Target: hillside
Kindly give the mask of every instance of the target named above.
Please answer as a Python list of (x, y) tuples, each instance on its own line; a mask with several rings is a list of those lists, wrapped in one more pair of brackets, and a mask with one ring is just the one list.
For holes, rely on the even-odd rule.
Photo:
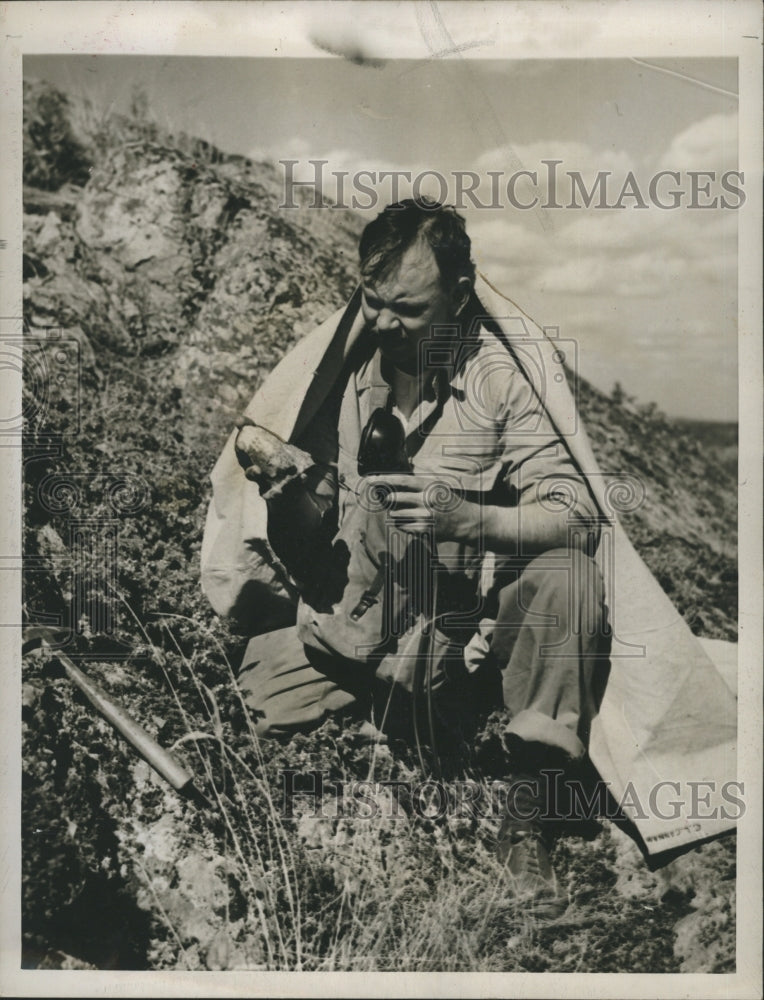
[[(30, 967), (168, 968), (434, 969), (543, 971), (728, 971), (735, 966), (734, 837), (716, 840), (652, 873), (629, 838), (605, 821), (559, 843), (555, 862), (575, 902), (561, 924), (535, 926), (498, 893), (490, 824), (416, 819), (373, 824), (342, 815), (281, 817), (277, 808), (281, 767), (322, 768), (335, 780), (417, 775), (410, 747), (369, 746), (360, 726), (327, 725), (286, 745), (258, 746), (231, 677), (244, 645), (212, 612), (199, 591), (199, 552), (211, 467), (234, 419), (271, 367), (304, 333), (346, 300), (354, 286), (358, 220), (344, 212), (279, 209), (279, 179), (271, 166), (229, 156), (191, 137), (163, 134), (137, 106), (133, 117), (103, 116), (38, 81), (27, 81), (24, 96), (24, 306), (29, 339), (25, 359), (25, 613), (27, 620), (67, 626), (86, 668), (194, 772), (214, 808), (183, 800), (163, 784), (92, 711), (44, 657), (28, 656), (24, 668), (23, 924), (25, 964)], [(606, 474), (636, 473), (646, 486), (646, 502), (624, 520), (638, 549), (697, 635), (736, 638), (736, 471), (650, 406), (604, 395), (579, 378), (575, 387), (595, 451)]]

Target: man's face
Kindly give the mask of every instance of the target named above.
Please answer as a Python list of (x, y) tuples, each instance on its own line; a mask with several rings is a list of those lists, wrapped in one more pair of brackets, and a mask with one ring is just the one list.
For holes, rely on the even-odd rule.
[(438, 265), (431, 249), (425, 241), (419, 239), (405, 251), (397, 265), (384, 277), (373, 283), (364, 282), (362, 289), (362, 310), (368, 329), (378, 342), (382, 355), (398, 368), (411, 373), (417, 373), (420, 342), (431, 337), (433, 326), (453, 324), (457, 315), (460, 287), (449, 293), (442, 287)]

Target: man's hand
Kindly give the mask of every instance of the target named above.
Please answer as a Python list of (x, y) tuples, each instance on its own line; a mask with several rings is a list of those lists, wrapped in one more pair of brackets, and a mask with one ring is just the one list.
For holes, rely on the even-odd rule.
[(425, 533), (433, 525), (435, 541), (452, 541), (476, 544), (480, 528), (480, 508), (478, 504), (465, 500), (461, 492), (442, 479), (414, 474), (399, 474), (391, 473), (365, 477), (369, 498), (380, 507), (384, 507), (400, 529), (412, 533)]
[(529, 503), (519, 506), (484, 504), (465, 499), (462, 493), (445, 479), (414, 474), (391, 474), (366, 477), (367, 501), (371, 501), (377, 509), (386, 509), (402, 530), (414, 533), (425, 533), (434, 525), (435, 542), (451, 541), (506, 555), (535, 554), (554, 548), (577, 547), (587, 552), (588, 540), (587, 524), (582, 523), (579, 530), (570, 534), (575, 521), (567, 508), (554, 510), (539, 503)]

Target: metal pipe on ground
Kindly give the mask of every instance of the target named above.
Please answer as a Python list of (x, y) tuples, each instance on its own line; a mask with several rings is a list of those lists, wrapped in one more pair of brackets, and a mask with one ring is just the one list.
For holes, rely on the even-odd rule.
[(67, 676), (86, 697), (94, 707), (130, 744), (147, 763), (179, 793), (204, 805), (212, 807), (212, 803), (194, 784), (194, 776), (188, 771), (164, 748), (112, 697), (106, 693), (102, 687), (89, 677), (65, 654), (52, 647), (46, 630), (38, 628), (26, 629), (22, 651), (23, 655), (37, 648), (44, 650), (60, 664)]

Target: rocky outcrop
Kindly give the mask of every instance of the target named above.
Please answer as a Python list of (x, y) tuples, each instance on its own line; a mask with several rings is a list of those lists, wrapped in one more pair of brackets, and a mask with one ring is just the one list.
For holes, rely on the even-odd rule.
[[(142, 358), (140, 364), (178, 387), (186, 417), (218, 434), (249, 397), (263, 375), (298, 338), (346, 300), (355, 285), (356, 242), (362, 225), (347, 219), (338, 227), (329, 213), (309, 209), (277, 210), (282, 196), (277, 175), (271, 166), (238, 165), (202, 144), (186, 142), (187, 152), (154, 127), (117, 118), (99, 122), (96, 135), (65, 128), (73, 106), (46, 84), (30, 82), (25, 89), (28, 167), (24, 225), (24, 313), (30, 328), (80, 328), (103, 362), (111, 355)], [(77, 154), (68, 169), (53, 170), (63, 134)], [(54, 123), (46, 130), (32, 126), (54, 108)]]

